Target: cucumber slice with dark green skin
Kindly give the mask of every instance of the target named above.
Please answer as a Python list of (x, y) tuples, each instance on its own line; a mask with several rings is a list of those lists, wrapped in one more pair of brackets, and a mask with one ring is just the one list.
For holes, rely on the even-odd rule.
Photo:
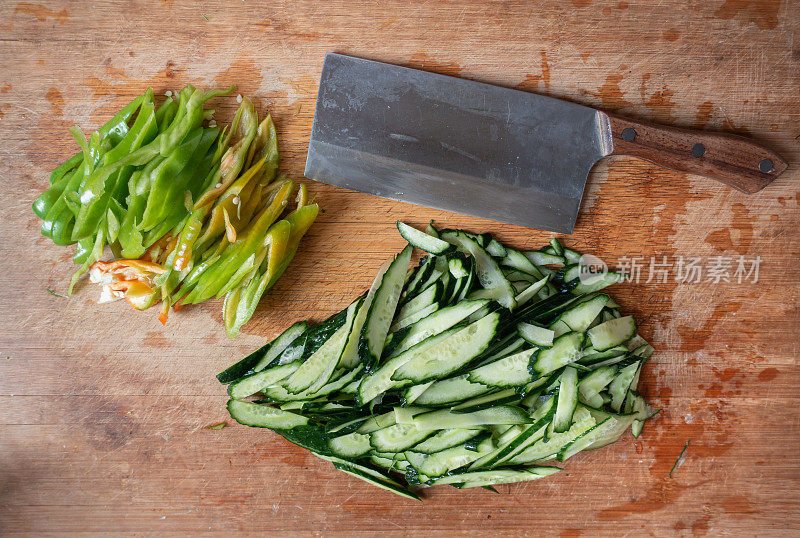
[(608, 388), (608, 392), (612, 398), (610, 405), (611, 409), (617, 412), (621, 411), (622, 405), (630, 387), (633, 379), (640, 365), (637, 361), (620, 369), (611, 383)]
[(392, 376), (392, 380), (399, 381), (406, 380), (416, 383), (422, 383), (432, 379), (440, 379), (456, 371), (482, 353), (488, 346), (496, 334), (499, 317), (499, 313), (492, 313), (481, 319), (456, 331), (446, 339), (427, 349), (426, 355), (419, 354), (413, 357), (398, 368)]
[(531, 357), (530, 368), (531, 373), (535, 375), (545, 375), (578, 360), (581, 355), (581, 348), (584, 341), (584, 333), (570, 332), (557, 338), (551, 347), (539, 350)]
[(578, 403), (578, 372), (574, 367), (567, 366), (561, 375), (558, 394), (558, 402), (553, 419), (553, 431), (557, 433), (562, 433), (568, 430), (572, 423), (573, 415)]
[(264, 395), (273, 400), (283, 402), (308, 400), (325, 396), (341, 390), (347, 385), (352, 382), (363, 374), (363, 365), (359, 365), (358, 367), (346, 373), (324, 385), (318, 390), (311, 392), (302, 392), (295, 394), (288, 392), (285, 388), (280, 385), (275, 385), (261, 390)]
[(410, 280), (406, 283), (401, 299), (407, 295), (413, 295), (422, 288), (419, 287), (425, 282), (427, 282), (435, 268), (435, 263), (433, 257), (428, 256), (421, 259), (419, 265)]
[(450, 448), (432, 454), (418, 455), (422, 458), (416, 458), (407, 450), (406, 457), (419, 473), (428, 477), (438, 477), (444, 475), (449, 472), (467, 465), (478, 459), (483, 455), (493, 450), (494, 446), (491, 438), (486, 438), (477, 446), (477, 450), (474, 450), (465, 444)]
[(385, 273), (372, 301), (363, 327), (359, 344), (359, 353), (367, 372), (373, 371), (379, 362), (389, 329), (396, 310), (404, 282), (412, 251), (411, 246), (406, 246), (390, 265)]
[(444, 406), (460, 402), (466, 399), (484, 394), (493, 390), (489, 387), (481, 384), (471, 382), (467, 380), (467, 374), (455, 377), (441, 380), (435, 382), (415, 400), (415, 404), (426, 406)]
[(470, 413), (487, 409), (505, 404), (515, 404), (520, 402), (523, 396), (517, 388), (510, 388), (493, 392), (464, 401), (450, 408), (450, 411), (454, 413)]
[(398, 220), (396, 225), (401, 236), (412, 246), (435, 255), (440, 255), (450, 252), (455, 249), (451, 244), (438, 238), (416, 229)]
[(328, 456), (320, 454), (315, 454), (317, 457), (332, 462), (335, 468), (378, 487), (395, 494), (414, 500), (421, 500), (418, 496), (389, 477), (375, 470), (357, 463), (332, 456)]
[(549, 476), (562, 470), (557, 467), (544, 467), (538, 466), (521, 469), (500, 469), (485, 471), (477, 471), (459, 474), (454, 474), (428, 482), (429, 486), (440, 485), (458, 485), (458, 489), (464, 489), (476, 487), (483, 487), (501, 484), (516, 483), (535, 480)]
[(540, 347), (548, 347), (552, 346), (555, 334), (554, 331), (538, 326), (522, 322), (517, 325), (517, 330), (521, 337), (531, 344)]
[(515, 294), (513, 288), (502, 272), (499, 266), (489, 253), (476, 242), (461, 232), (451, 231), (442, 233), (441, 238), (453, 244), (462, 251), (471, 255), (476, 263), (476, 275), (483, 288), (493, 292), (493, 299), (508, 309), (513, 309), (516, 305), (514, 300)]
[(396, 356), (431, 336), (441, 333), (453, 327), (488, 304), (489, 300), (479, 300), (475, 301), (463, 301), (455, 305), (440, 309), (412, 325), (406, 334), (391, 353), (390, 356)]
[(414, 417), (414, 425), (420, 430), (435, 430), (459, 428), (480, 428), (487, 425), (501, 424), (505, 425), (526, 424), (533, 422), (529, 414), (521, 407), (506, 405), (499, 405), (488, 409), (467, 413), (454, 413), (446, 409), (428, 412)]
[(556, 337), (566, 332), (572, 331), (581, 332), (585, 332), (600, 313), (609, 299), (608, 295), (600, 294), (587, 301), (581, 302), (562, 313), (550, 327), (554, 330)]
[(598, 351), (602, 351), (622, 344), (633, 337), (636, 332), (636, 324), (632, 315), (619, 318), (615, 318), (589, 329), (587, 333), (588, 339), (592, 347)]
[(618, 440), (622, 435), (632, 424), (636, 418), (636, 414), (620, 415), (610, 416), (571, 442), (560, 451), (558, 455), (558, 460), (563, 461), (583, 450), (589, 450), (605, 446)]
[(618, 371), (617, 365), (609, 365), (598, 368), (582, 379), (578, 385), (578, 392), (580, 401), (592, 407), (599, 407), (604, 404), (600, 396), (600, 392), (613, 381)]
[(541, 251), (524, 251), (522, 252), (535, 266), (540, 266), (553, 265), (562, 266), (566, 263), (563, 257)]
[(435, 433), (434, 431), (421, 431), (416, 428), (414, 424), (394, 424), (394, 425), (375, 431), (369, 435), (369, 443), (373, 449), (382, 452), (402, 452), (429, 437)]
[(237, 380), (245, 376), (262, 370), (270, 366), (274, 359), (280, 355), (296, 340), (308, 329), (309, 325), (305, 320), (292, 325), (270, 342), (249, 355), (240, 361), (221, 372), (216, 376), (220, 383), (227, 384)]
[(296, 361), (285, 365), (277, 366), (246, 376), (228, 386), (228, 393), (232, 399), (242, 399), (261, 391), (285, 379), (296, 371), (302, 365), (301, 361)]
[(408, 449), (414, 452), (426, 454), (430, 454), (463, 444), (479, 435), (483, 431), (476, 429), (447, 429), (429, 433), (434, 433), (434, 435)]
[(227, 408), (232, 418), (241, 424), (249, 426), (283, 430), (288, 430), (296, 427), (308, 425), (309, 421), (306, 417), (270, 406), (236, 400), (228, 400)]
[(361, 434), (357, 432), (353, 432), (345, 435), (331, 437), (328, 443), (331, 452), (336, 455), (343, 458), (356, 458), (362, 456), (367, 453), (373, 448), (370, 445), (370, 436), (365, 434)]
[(536, 442), (532, 445), (504, 462), (509, 465), (520, 464), (528, 464), (555, 456), (565, 447), (584, 433), (597, 425), (595, 420), (585, 407), (579, 406), (574, 415), (575, 420), (568, 431), (563, 433), (551, 433), (547, 437)]
[(528, 368), (531, 356), (537, 351), (534, 349), (528, 349), (513, 354), (472, 370), (468, 375), (468, 380), (472, 382), (494, 387), (506, 387), (521, 386), (533, 381), (533, 374), (530, 373)]

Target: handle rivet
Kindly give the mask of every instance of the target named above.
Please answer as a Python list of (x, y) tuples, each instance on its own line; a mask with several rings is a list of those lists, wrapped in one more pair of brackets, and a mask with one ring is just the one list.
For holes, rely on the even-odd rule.
[(700, 143), (699, 143), (692, 145), (691, 152), (694, 157), (701, 157), (705, 154), (706, 150), (705, 146)]
[(758, 166), (760, 171), (763, 173), (770, 173), (773, 169), (773, 162), (769, 159), (765, 159), (760, 162)]
[(637, 134), (635, 130), (632, 128), (628, 127), (623, 130), (621, 134), (622, 135), (622, 139), (627, 142), (633, 142)]

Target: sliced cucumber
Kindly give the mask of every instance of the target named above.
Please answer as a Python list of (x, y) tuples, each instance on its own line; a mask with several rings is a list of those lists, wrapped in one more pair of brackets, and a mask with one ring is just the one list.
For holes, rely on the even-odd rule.
[(287, 430), (308, 424), (308, 418), (300, 415), (265, 405), (231, 399), (228, 401), (227, 408), (230, 415), (233, 419), (241, 424), (249, 426), (283, 430)]
[(429, 256), (421, 259), (419, 265), (410, 280), (405, 285), (404, 291), (401, 295), (401, 299), (410, 295), (412, 296), (422, 289), (421, 287), (423, 283), (427, 282), (435, 268), (435, 262), (433, 257)]
[(496, 449), (471, 464), (470, 469), (497, 466), (534, 443), (544, 437), (556, 411), (556, 398), (550, 397), (541, 404), (531, 416), (532, 424), (528, 426), (514, 428), (520, 428), (519, 432), (507, 436), (505, 432), (498, 440)]
[(380, 359), (384, 344), (397, 307), (413, 248), (409, 245), (398, 255), (388, 268), (375, 294), (366, 317), (359, 344), (359, 354), (368, 372), (372, 371), (377, 365)]
[(398, 331), (410, 326), (427, 317), (439, 310), (440, 306), (438, 302), (434, 303), (424, 307), (420, 310), (403, 318), (400, 318), (392, 325), (391, 329), (393, 332)]
[(497, 263), (485, 249), (472, 239), (461, 232), (455, 231), (442, 232), (441, 237), (464, 252), (472, 255), (476, 265), (476, 275), (483, 288), (492, 291), (494, 300), (506, 308), (512, 309), (515, 305), (515, 294), (510, 282), (506, 279)]
[(583, 333), (569, 332), (557, 338), (551, 347), (539, 350), (532, 356), (530, 368), (533, 374), (544, 375), (548, 374), (579, 359), (581, 355), (581, 349), (584, 339)]
[(423, 393), (434, 383), (434, 381), (430, 381), (425, 383), (411, 386), (406, 389), (403, 396), (403, 401), (404, 405), (410, 405)]
[(467, 374), (461, 376), (440, 380), (435, 382), (415, 400), (416, 405), (429, 406), (438, 406), (456, 403), (491, 391), (490, 387), (477, 383), (473, 383), (467, 380)]
[(458, 278), (462, 278), (468, 276), (469, 272), (469, 265), (464, 257), (455, 257), (448, 260), (448, 265), (450, 273), (453, 277)]
[(574, 440), (595, 426), (596, 422), (590, 413), (584, 408), (579, 405), (574, 414), (574, 422), (568, 431), (563, 433), (553, 433), (535, 443), (506, 461), (505, 464), (527, 464), (543, 460), (551, 456), (555, 456), (566, 446)]
[(419, 430), (435, 430), (459, 428), (479, 428), (487, 425), (502, 424), (526, 424), (532, 422), (530, 415), (520, 407), (505, 405), (495, 407), (470, 413), (454, 413), (446, 409), (429, 412), (414, 417), (414, 423)]
[(451, 412), (458, 413), (469, 413), (486, 409), (504, 404), (516, 404), (521, 400), (522, 396), (517, 388), (509, 388), (470, 399), (450, 408)]
[(636, 324), (633, 316), (626, 316), (607, 321), (588, 330), (587, 335), (592, 347), (599, 352), (622, 344), (634, 336), (636, 332)]
[(306, 391), (295, 394), (290, 393), (283, 387), (279, 385), (274, 385), (261, 390), (264, 395), (273, 400), (284, 402), (293, 401), (302, 401), (322, 397), (341, 390), (347, 385), (362, 375), (363, 371), (363, 365), (359, 365), (358, 367), (332, 380), (315, 391)]
[(440, 255), (454, 250), (453, 245), (425, 232), (418, 230), (398, 220), (397, 227), (400, 234), (410, 245), (435, 255)]
[(554, 331), (535, 325), (523, 322), (522, 322), (517, 325), (517, 331), (519, 335), (532, 345), (539, 347), (549, 347), (553, 345), (554, 335)]
[(430, 431), (435, 434), (410, 448), (411, 451), (419, 453), (430, 454), (438, 452), (456, 446), (461, 445), (474, 438), (481, 433), (481, 429), (447, 429), (434, 432)]
[(507, 248), (493, 238), (489, 240), (489, 241), (482, 245), (491, 256), (498, 258), (504, 258), (507, 254)]
[(420, 500), (418, 496), (387, 476), (377, 471), (353, 462), (319, 454), (315, 454), (316, 456), (326, 460), (332, 462), (335, 468), (387, 491), (408, 498), (415, 500)]
[(407, 451), (406, 455), (410, 463), (416, 467), (420, 473), (428, 477), (439, 477), (453, 470), (466, 466), (490, 451), (494, 448), (491, 439), (486, 439), (478, 445), (476, 450), (466, 444), (446, 449), (436, 453), (425, 455), (416, 461), (409, 457)]
[(281, 381), (295, 372), (301, 365), (301, 361), (296, 361), (285, 365), (273, 367), (247, 376), (229, 385), (228, 392), (232, 399), (243, 399)]
[(358, 390), (358, 398), (362, 405), (366, 405), (382, 393), (402, 383), (403, 380), (397, 380), (393, 377), (402, 366), (421, 357), (426, 357), (436, 349), (463, 329), (453, 328), (430, 337), (395, 357), (391, 358), (374, 372), (365, 376)]
[(556, 334), (557, 337), (564, 332), (572, 331), (581, 332), (585, 332), (598, 316), (609, 299), (608, 295), (600, 294), (586, 301), (581, 302), (562, 313), (552, 325), (565, 324), (566, 330)]
[(566, 263), (563, 257), (540, 251), (524, 251), (522, 252), (535, 266), (550, 265), (558, 265), (562, 266)]
[(488, 304), (489, 300), (478, 300), (476, 301), (463, 301), (455, 305), (440, 309), (412, 325), (407, 333), (389, 356), (396, 356), (424, 340), (451, 328)]
[(453, 474), (430, 481), (428, 485), (442, 485), (447, 484), (454, 485), (458, 484), (460, 489), (476, 487), (482, 487), (500, 484), (515, 483), (534, 480), (549, 476), (561, 470), (559, 467), (541, 467), (537, 466), (518, 470), (512, 469), (499, 469), (484, 471), (476, 471), (463, 473)]
[(439, 238), (439, 234), (437, 229), (435, 228), (433, 220), (430, 220), (429, 224), (426, 226), (425, 233), (432, 236), (433, 237)]
[(549, 280), (549, 276), (545, 276), (545, 277), (524, 288), (515, 298), (516, 303), (518, 307), (524, 305), (534, 298), (545, 286)]
[(600, 273), (590, 276), (586, 276), (578, 281), (576, 286), (572, 290), (572, 294), (580, 295), (593, 292), (598, 291), (616, 283), (623, 281), (623, 276), (619, 273), (611, 271)]
[(356, 431), (363, 434), (369, 434), (380, 429), (390, 426), (396, 423), (396, 415), (393, 410), (392, 411), (379, 415), (374, 415), (367, 418)]
[(289, 393), (296, 394), (306, 391), (314, 392), (330, 381), (331, 376), (340, 363), (341, 358), (351, 332), (356, 312), (361, 302), (360, 298), (348, 307), (345, 322), (324, 344), (305, 361), (297, 369), (282, 385)]
[(271, 363), (308, 329), (309, 325), (305, 320), (292, 325), (269, 343), (263, 346), (237, 363), (216, 375), (220, 383), (226, 384), (230, 383), (250, 374), (262, 371), (269, 366), (274, 366)]
[(538, 279), (542, 279), (544, 276), (538, 267), (531, 262), (522, 252), (512, 249), (507, 249), (507, 254), (501, 261), (501, 265), (515, 269), (532, 275)]
[(553, 420), (553, 431), (557, 433), (562, 433), (568, 430), (572, 424), (573, 415), (578, 403), (578, 372), (574, 367), (567, 366), (561, 375), (560, 380), (558, 396), (558, 403)]
[(337, 456), (345, 458), (357, 458), (369, 452), (372, 448), (370, 444), (370, 435), (355, 432), (341, 436), (333, 437), (328, 441), (328, 445), (331, 451)]
[(635, 413), (630, 415), (619, 415), (611, 416), (601, 422), (571, 442), (560, 451), (558, 455), (558, 461), (564, 461), (582, 450), (589, 450), (605, 446), (618, 440), (631, 425), (636, 417)]
[(620, 412), (625, 398), (627, 395), (633, 379), (640, 365), (640, 362), (635, 362), (620, 369), (613, 380), (610, 384), (608, 390), (612, 399), (609, 405), (615, 412)]
[(528, 369), (531, 357), (536, 350), (534, 349), (529, 349), (514, 354), (472, 370), (467, 376), (469, 381), (495, 387), (505, 387), (525, 385), (533, 380), (533, 376)]
[(604, 404), (599, 394), (608, 384), (612, 382), (618, 371), (617, 367), (613, 365), (609, 365), (598, 368), (581, 380), (578, 386), (579, 397), (582, 402), (592, 407), (599, 407)]
[(496, 334), (499, 317), (499, 313), (492, 313), (480, 320), (458, 330), (442, 341), (428, 348), (424, 354), (417, 354), (398, 368), (392, 376), (395, 381), (407, 380), (416, 383), (422, 383), (430, 380), (443, 378), (462, 367), (484, 351)]
[(435, 432), (430, 430), (423, 431), (418, 429), (414, 424), (395, 424), (376, 431), (369, 435), (369, 443), (373, 449), (383, 452), (402, 452), (430, 436)]

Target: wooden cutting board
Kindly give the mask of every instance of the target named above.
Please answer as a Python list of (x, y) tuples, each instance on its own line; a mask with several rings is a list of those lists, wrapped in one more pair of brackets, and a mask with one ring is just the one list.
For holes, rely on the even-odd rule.
[[(800, 171), (800, 13), (795, 2), (774, 0), (634, 1), (332, 2), (302, 1), (98, 2), (1, 3), (0, 8), (0, 427), (0, 528), (4, 534), (82, 532), (269, 534), (476, 533), (563, 535), (796, 535), (800, 530), (800, 425), (798, 409)], [(426, 492), (424, 503), (406, 501), (348, 477), (269, 432), (232, 424), (218, 431), (202, 428), (226, 419), (224, 390), (212, 375), (298, 319), (327, 317), (364, 291), (381, 262), (402, 247), (395, 219), (489, 232), (519, 248), (539, 248), (551, 234), (422, 208), (310, 183), (325, 211), (308, 234), (294, 263), (237, 339), (228, 341), (221, 326), (220, 304), (213, 302), (179, 312), (162, 328), (154, 312), (138, 313), (123, 304), (94, 306), (98, 291), (87, 285), (68, 300), (47, 293), (47, 288), (64, 291), (72, 271), (71, 252), (41, 237), (30, 205), (53, 167), (77, 149), (66, 129), (76, 124), (88, 132), (149, 84), (159, 95), (189, 83), (206, 87), (234, 84), (277, 120), (283, 171), (301, 178), (324, 52), (347, 53), (567, 98), (647, 120), (741, 133), (768, 143), (793, 164), (777, 182), (751, 197), (714, 182), (623, 157), (600, 163), (591, 175), (575, 234), (562, 240), (570, 247), (595, 253), (613, 264), (638, 256), (644, 265), (641, 281), (616, 286), (612, 292), (657, 349), (642, 378), (644, 394), (661, 412), (636, 442), (627, 434), (618, 444), (572, 458), (561, 474), (539, 482), (498, 487), (500, 494), (439, 488)], [(705, 271), (699, 283), (677, 283), (673, 273), (647, 281), (650, 258), (674, 264), (698, 256)], [(734, 274), (739, 258), (760, 260), (758, 280), (739, 283)], [(718, 257), (732, 261), (728, 282), (707, 282), (707, 265)], [(234, 97), (216, 101), (219, 119), (227, 119), (236, 105)], [(687, 441), (686, 457), (670, 478), (670, 469)]]

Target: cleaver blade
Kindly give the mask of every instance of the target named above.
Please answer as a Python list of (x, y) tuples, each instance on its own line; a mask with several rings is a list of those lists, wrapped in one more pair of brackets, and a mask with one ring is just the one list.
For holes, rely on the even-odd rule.
[[(523, 91), (328, 52), (324, 62), (305, 170), (306, 178), (337, 186), (395, 200), (558, 233), (571, 233), (576, 222), (588, 174), (596, 162), (613, 151), (616, 142), (625, 149), (635, 125), (644, 149), (634, 147), (643, 158), (651, 158), (648, 150), (667, 164), (664, 154), (681, 164), (687, 133), (665, 137), (676, 147), (667, 147), (662, 131), (673, 128), (634, 123), (612, 117), (591, 107)], [(780, 161), (767, 173), (749, 170), (753, 189), (761, 188), (786, 166), (775, 153), (768, 156)], [(717, 164), (706, 157), (693, 166), (703, 172), (701, 164), (715, 173)], [(740, 167), (722, 169), (727, 174), (741, 173)], [(620, 133), (612, 132), (612, 122), (619, 126)], [(734, 155), (745, 155), (736, 145)]]

